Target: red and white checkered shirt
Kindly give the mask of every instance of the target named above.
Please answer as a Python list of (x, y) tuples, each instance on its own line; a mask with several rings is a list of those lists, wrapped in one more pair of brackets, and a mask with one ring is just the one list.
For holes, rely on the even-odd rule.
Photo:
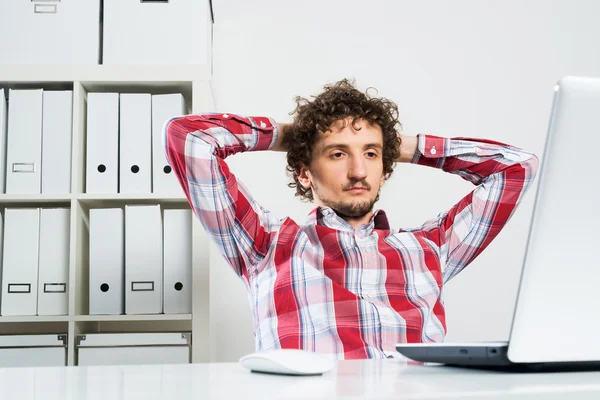
[(370, 222), (355, 230), (329, 207), (312, 209), (305, 224), (300, 224), (289, 218), (278, 218), (256, 202), (245, 186), (230, 172), (225, 157), (240, 152), (268, 150), (275, 144), (278, 134), (276, 122), (269, 117), (246, 117), (233, 114), (206, 113), (176, 117), (165, 123), (163, 137), (167, 157), (196, 215), (231, 267), (243, 280), (248, 291), (253, 318), (257, 351), (279, 348), (293, 348), (331, 354), (336, 358), (345, 359), (387, 357), (395, 353), (395, 344), (405, 342), (441, 342), (446, 334), (445, 310), (441, 295), (444, 285), (477, 257), (504, 227), (533, 181), (538, 167), (537, 156), (517, 148), (484, 139), (446, 138), (418, 134), (418, 149), (411, 163), (437, 168), (459, 176), (475, 185), (474, 189), (448, 211), (414, 229), (391, 229), (384, 212), (377, 210)]

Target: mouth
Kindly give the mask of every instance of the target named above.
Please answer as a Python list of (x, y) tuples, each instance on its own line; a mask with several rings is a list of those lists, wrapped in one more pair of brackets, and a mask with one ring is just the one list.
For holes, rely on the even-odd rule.
[(357, 187), (347, 190), (347, 191), (354, 194), (360, 194), (368, 192), (369, 191), (365, 188), (361, 187)]

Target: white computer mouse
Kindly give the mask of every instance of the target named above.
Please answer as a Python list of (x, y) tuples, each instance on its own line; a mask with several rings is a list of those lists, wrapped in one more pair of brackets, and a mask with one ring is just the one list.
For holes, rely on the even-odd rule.
[(332, 357), (326, 355), (299, 349), (275, 349), (249, 354), (242, 357), (239, 361), (243, 366), (251, 371), (256, 372), (287, 375), (320, 375), (331, 370), (334, 365)]

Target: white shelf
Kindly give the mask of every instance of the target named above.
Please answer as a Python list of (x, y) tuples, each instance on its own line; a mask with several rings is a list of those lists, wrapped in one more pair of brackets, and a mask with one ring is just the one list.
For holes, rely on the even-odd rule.
[(187, 203), (187, 199), (183, 196), (175, 195), (151, 194), (76, 194), (56, 195), (34, 194), (27, 195), (7, 194), (0, 194), (0, 205), (26, 203), (68, 203), (72, 200), (79, 200), (83, 202), (97, 202), (101, 201), (132, 202), (144, 201), (162, 203)]
[(69, 316), (0, 316), (0, 323), (25, 323), (38, 322), (36, 323), (43, 322), (69, 322)]
[(67, 194), (65, 195), (54, 195), (32, 194), (28, 195), (6, 194), (0, 194), (0, 204), (7, 204), (30, 203), (68, 203), (77, 196), (74, 195)]
[(192, 320), (192, 314), (148, 314), (146, 315), (82, 315), (74, 316), (73, 320), (77, 322), (92, 322), (115, 321), (179, 321)]
[(210, 69), (209, 65), (82, 65), (0, 65), (0, 82), (22, 83), (33, 82), (71, 82), (75, 81), (104, 83), (108, 85), (122, 83), (151, 83), (168, 82), (173, 83), (180, 82), (211, 81)]
[(155, 201), (160, 203), (171, 202), (183, 202), (187, 203), (187, 199), (183, 196), (175, 195), (149, 194), (130, 194), (123, 193), (119, 194), (80, 194), (76, 196), (77, 199), (85, 202), (100, 201)]

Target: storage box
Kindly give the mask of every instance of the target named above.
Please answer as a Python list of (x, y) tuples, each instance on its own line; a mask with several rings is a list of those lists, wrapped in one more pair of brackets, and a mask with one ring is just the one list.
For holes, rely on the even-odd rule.
[(102, 365), (129, 365), (152, 364), (183, 364), (190, 363), (191, 345), (191, 333), (93, 333), (95, 334), (77, 335), (76, 340), (78, 362), (79, 366)]
[(212, 36), (213, 20), (210, 0), (104, 0), (103, 47), (103, 64), (199, 64), (212, 65)]
[(100, 0), (0, 0), (0, 14), (2, 18), (0, 25), (0, 64), (99, 64), (100, 34)]
[(0, 368), (20, 367), (66, 366), (67, 350), (67, 334), (49, 334), (47, 335), (0, 335)]

